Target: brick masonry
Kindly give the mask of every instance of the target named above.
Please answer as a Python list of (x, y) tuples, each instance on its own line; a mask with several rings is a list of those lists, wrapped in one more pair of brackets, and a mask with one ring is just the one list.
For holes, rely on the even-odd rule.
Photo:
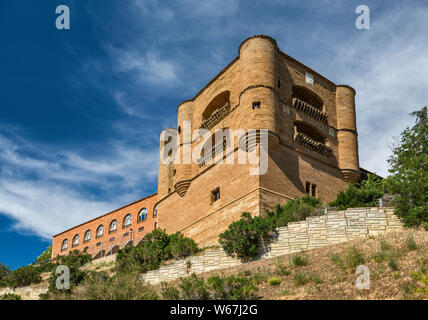
[[(259, 251), (259, 256), (255, 259), (273, 258), (284, 254), (303, 251), (359, 238), (377, 235), (390, 231), (403, 229), (401, 221), (393, 214), (393, 208), (357, 208), (344, 211), (333, 211), (324, 216), (310, 217), (303, 221), (290, 223), (286, 226), (277, 229), (271, 242), (263, 245)], [(187, 276), (192, 273), (198, 274), (214, 270), (218, 270), (243, 264), (240, 260), (229, 256), (221, 249), (209, 249), (200, 255), (194, 256), (165, 265), (156, 270), (150, 271), (141, 275), (141, 279), (153, 284), (176, 279)]]

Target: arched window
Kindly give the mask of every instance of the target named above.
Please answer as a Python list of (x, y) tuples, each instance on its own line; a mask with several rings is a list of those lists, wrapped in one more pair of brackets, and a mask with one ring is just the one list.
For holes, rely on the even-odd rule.
[(131, 214), (127, 214), (124, 219), (123, 224), (124, 227), (130, 226), (132, 222), (132, 218)]
[(88, 229), (85, 233), (84, 237), (84, 241), (86, 242), (91, 240), (91, 231), (89, 230)]
[(117, 230), (117, 220), (114, 220), (110, 223), (109, 232), (113, 232)]
[(138, 222), (139, 222), (143, 221), (147, 219), (147, 210), (148, 209), (144, 208), (142, 209), (141, 209), (138, 215)]
[(64, 240), (63, 241), (61, 246), (61, 250), (63, 251), (68, 249), (68, 240), (66, 239)]
[(156, 218), (157, 217), (158, 211), (157, 207), (154, 208), (153, 217)]
[(96, 236), (99, 237), (103, 236), (104, 232), (104, 227), (105, 226), (101, 225), (97, 228)]
[(78, 245), (79, 243), (79, 235), (77, 235), (79, 234), (75, 235), (72, 242), (72, 246), (74, 247)]
[(295, 130), (295, 134), (301, 134), (315, 141), (320, 143), (325, 144), (326, 140), (326, 139), (323, 134), (322, 134), (315, 128), (306, 123), (298, 121), (294, 123)]
[(293, 96), (293, 98), (296, 98), (317, 109), (321, 111), (323, 111), (323, 106), (324, 104), (321, 98), (318, 97), (315, 93), (308, 89), (304, 87), (298, 86), (294, 86), (292, 90)]

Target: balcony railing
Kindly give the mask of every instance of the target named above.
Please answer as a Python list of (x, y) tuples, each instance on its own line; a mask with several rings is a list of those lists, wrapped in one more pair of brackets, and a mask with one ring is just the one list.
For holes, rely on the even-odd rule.
[(217, 150), (218, 148), (217, 153), (220, 154), (225, 150), (226, 146), (227, 145), (225, 140), (223, 140), (214, 145), (211, 149), (211, 152), (208, 152), (207, 155), (202, 156), (196, 160), (196, 161), (199, 166), (203, 166), (204, 165), (209, 161), (216, 158), (216, 148)]
[(296, 133), (294, 141), (306, 147), (311, 150), (316, 152), (324, 156), (329, 157), (333, 154), (333, 152), (331, 148), (320, 142), (316, 141), (313, 139), (301, 133)]
[(323, 123), (327, 123), (328, 117), (325, 113), (316, 108), (297, 98), (293, 98), (292, 101), (292, 106), (297, 110), (299, 110), (312, 117), (322, 122)]
[(202, 121), (201, 128), (209, 130), (222, 120), (229, 114), (231, 109), (230, 107), (230, 103), (228, 102), (222, 107), (216, 110), (209, 118)]

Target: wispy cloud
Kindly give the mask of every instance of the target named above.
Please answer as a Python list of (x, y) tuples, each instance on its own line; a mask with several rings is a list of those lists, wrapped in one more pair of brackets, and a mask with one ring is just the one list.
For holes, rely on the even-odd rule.
[(157, 150), (151, 150), (147, 152), (131, 147), (124, 147), (122, 143), (116, 142), (111, 143), (111, 152), (103, 155), (87, 157), (76, 152), (60, 150), (38, 144), (34, 145), (21, 137), (7, 137), (0, 132), (0, 163), (2, 164), (0, 172), (0, 212), (7, 215), (15, 221), (13, 228), (19, 231), (33, 233), (45, 238), (49, 238), (55, 233), (100, 215), (128, 202), (143, 197), (157, 179)]

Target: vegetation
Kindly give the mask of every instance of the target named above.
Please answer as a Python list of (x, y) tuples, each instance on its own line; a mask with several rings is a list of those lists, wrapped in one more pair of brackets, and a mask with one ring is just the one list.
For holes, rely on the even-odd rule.
[(7, 276), (10, 272), (9, 267), (1, 263), (0, 264), (0, 288), (3, 287), (7, 286), (6, 279)]
[(360, 183), (349, 184), (347, 189), (341, 191), (337, 194), (336, 199), (328, 205), (332, 207), (336, 207), (340, 210), (344, 210), (348, 208), (367, 207), (374, 207), (378, 206), (378, 200), (384, 193), (384, 187), (381, 180), (377, 177), (371, 174), (368, 174), (368, 179), (364, 180)]
[(275, 228), (285, 226), (290, 222), (303, 220), (307, 217), (315, 214), (315, 210), (322, 204), (319, 198), (307, 195), (301, 198), (297, 197), (283, 205), (277, 205), (273, 211), (267, 211), (266, 216), (261, 217), (257, 216), (253, 218), (249, 212), (243, 212), (241, 219), (229, 225), (228, 229), (219, 236), (219, 243), (228, 254), (236, 256), (243, 260), (247, 260), (253, 258), (257, 255), (260, 243), (269, 240)]
[(23, 266), (19, 268), (9, 272), (7, 274), (3, 279), (4, 286), (15, 288), (19, 287), (28, 286), (34, 283), (39, 283), (41, 280), (41, 276), (39, 271), (34, 266), (31, 265), (27, 266)]
[(202, 278), (193, 274), (190, 276), (185, 278), (181, 278), (177, 289), (173, 283), (163, 283), (162, 286), (161, 293), (163, 298), (169, 300), (206, 300), (210, 299), (219, 300), (246, 300), (255, 298), (258, 290), (254, 283), (254, 280), (250, 277), (235, 276), (235, 275), (226, 276), (222, 274), (209, 277), (206, 281)]
[(21, 300), (21, 296), (13, 293), (8, 293), (10, 294), (5, 294), (1, 296), (0, 295), (0, 300)]
[(180, 233), (169, 235), (164, 231), (160, 229), (156, 229), (147, 234), (140, 245), (135, 247), (126, 247), (119, 250), (116, 259), (116, 266), (115, 270), (118, 272), (146, 272), (150, 270), (158, 269), (163, 262), (172, 258), (183, 258), (197, 253), (199, 250), (194, 240), (185, 237)]
[(420, 110), (412, 113), (416, 118), (416, 124), (411, 128), (406, 128), (401, 134), (401, 139), (399, 144), (393, 148), (392, 155), (388, 161), (390, 167), (389, 172), (391, 173), (386, 182), (388, 190), (396, 196), (394, 200), (395, 213), (402, 218), (403, 218), (407, 226), (427, 225), (428, 221), (428, 124), (427, 105)]
[(51, 245), (47, 247), (47, 249), (38, 257), (37, 257), (35, 266), (38, 270), (40, 272), (48, 272), (52, 271), (55, 265), (51, 260), (52, 250), (52, 245)]
[(268, 282), (271, 286), (275, 286), (280, 284), (282, 281), (283, 280), (279, 277), (270, 277), (268, 280)]

